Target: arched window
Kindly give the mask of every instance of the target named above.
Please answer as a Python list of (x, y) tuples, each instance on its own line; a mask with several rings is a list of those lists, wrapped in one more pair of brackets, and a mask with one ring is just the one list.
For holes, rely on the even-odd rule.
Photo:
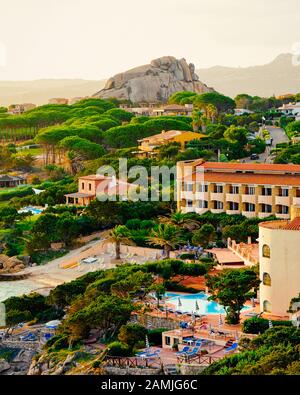
[(263, 303), (263, 311), (269, 313), (271, 313), (271, 303), (267, 300), (266, 299)]
[(269, 274), (267, 273), (263, 273), (263, 284), (269, 286), (271, 286), (271, 278)]
[(264, 244), (262, 248), (262, 255), (263, 257), (270, 258), (270, 247), (266, 244)]

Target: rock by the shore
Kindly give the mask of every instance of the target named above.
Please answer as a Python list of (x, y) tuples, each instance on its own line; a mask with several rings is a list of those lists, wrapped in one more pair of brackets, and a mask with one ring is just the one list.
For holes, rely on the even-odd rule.
[(193, 91), (197, 93), (202, 93), (214, 91), (199, 80), (198, 76), (195, 72), (195, 68), (193, 64), (188, 64), (184, 58), (178, 59), (172, 56), (166, 56), (152, 60), (150, 64), (141, 66), (116, 75), (108, 80), (104, 88), (95, 94), (93, 97), (126, 99), (134, 103), (149, 102), (166, 102), (170, 95), (178, 91)]
[(19, 259), (16, 257), (9, 257), (3, 254), (0, 254), (0, 273), (14, 273), (23, 270), (25, 267), (24, 263)]
[(3, 359), (0, 359), (0, 374), (10, 369), (11, 367), (9, 363)]

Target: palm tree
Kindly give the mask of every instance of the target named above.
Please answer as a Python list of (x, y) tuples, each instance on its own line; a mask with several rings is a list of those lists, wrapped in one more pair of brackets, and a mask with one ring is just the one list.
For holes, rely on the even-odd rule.
[(175, 250), (176, 246), (180, 244), (181, 240), (180, 235), (180, 230), (175, 226), (168, 224), (159, 224), (157, 228), (152, 230), (151, 235), (147, 239), (150, 245), (162, 246), (168, 259), (170, 255), (170, 251)]
[(187, 216), (188, 215), (181, 212), (182, 211), (178, 211), (173, 213), (168, 217), (164, 216), (159, 217), (160, 222), (163, 223), (175, 226), (175, 227), (182, 228), (190, 230), (194, 230), (194, 229), (199, 227), (199, 222), (196, 220)]
[(118, 225), (110, 231), (108, 241), (112, 241), (115, 245), (115, 247), (116, 259), (119, 260), (120, 258), (120, 253), (121, 243), (132, 245), (134, 244), (130, 236), (130, 232), (128, 228), (126, 226), (122, 225)]
[(209, 118), (210, 119), (213, 124), (215, 120), (215, 119), (218, 114), (218, 111), (216, 107), (212, 104), (208, 104), (206, 108), (206, 114), (207, 118)]

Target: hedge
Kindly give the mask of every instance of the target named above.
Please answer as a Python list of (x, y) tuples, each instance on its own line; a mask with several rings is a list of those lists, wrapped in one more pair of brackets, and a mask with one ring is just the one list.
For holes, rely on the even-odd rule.
[[(243, 326), (243, 331), (244, 333), (257, 334), (265, 332), (269, 327), (269, 320), (262, 318), (258, 317), (254, 317), (244, 321)], [(271, 321), (274, 327), (275, 326), (292, 326), (292, 322), (290, 321), (283, 321), (273, 320)]]

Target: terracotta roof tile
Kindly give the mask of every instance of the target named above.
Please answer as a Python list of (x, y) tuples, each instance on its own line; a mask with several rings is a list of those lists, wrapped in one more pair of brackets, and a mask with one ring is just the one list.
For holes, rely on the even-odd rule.
[(267, 171), (274, 172), (272, 171), (278, 172), (276, 171), (283, 172), (300, 172), (300, 165), (290, 164), (269, 164), (263, 163), (265, 164), (255, 163), (235, 163), (227, 162), (229, 163), (223, 162), (204, 162), (203, 165), (204, 169), (229, 170), (252, 171)]
[(300, 217), (296, 217), (296, 218), (288, 223), (284, 229), (289, 230), (300, 230)]
[[(298, 186), (300, 187), (300, 175), (271, 174), (259, 174), (237, 173), (227, 173), (223, 172), (207, 173), (205, 171), (203, 181), (212, 182), (227, 183), (248, 184), (259, 185)], [(201, 182), (202, 180), (200, 174), (198, 180), (196, 177), (196, 172), (191, 175), (185, 176), (184, 179), (186, 181), (197, 181)]]

